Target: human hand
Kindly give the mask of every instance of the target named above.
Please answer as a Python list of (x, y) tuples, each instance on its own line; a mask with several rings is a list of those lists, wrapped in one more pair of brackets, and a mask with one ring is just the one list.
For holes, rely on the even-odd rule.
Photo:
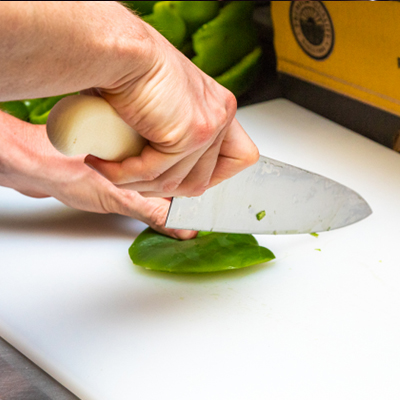
[(118, 188), (106, 179), (83, 163), (83, 156), (67, 157), (56, 151), (47, 138), (45, 125), (33, 125), (19, 120), (5, 113), (0, 112), (0, 185), (12, 188), (28, 196), (39, 198), (52, 196), (68, 206), (81, 210), (99, 213), (115, 213), (141, 220), (156, 230), (173, 237), (183, 239), (189, 239), (197, 234), (193, 231), (166, 229), (164, 225), (169, 207), (169, 200), (162, 198), (145, 198), (135, 191)]
[(112, 105), (124, 120), (149, 142), (139, 157), (128, 158), (121, 163), (106, 161), (89, 155), (85, 161), (111, 181), (120, 187), (138, 191), (145, 196), (196, 196), (202, 194), (205, 190), (234, 175), (257, 161), (259, 157), (257, 148), (235, 118), (236, 100), (231, 93), (199, 69), (149, 25), (147, 29), (153, 37), (153, 62), (147, 72), (139, 76), (133, 75), (128, 72), (116, 83), (103, 88), (92, 89), (90, 93), (102, 96)]

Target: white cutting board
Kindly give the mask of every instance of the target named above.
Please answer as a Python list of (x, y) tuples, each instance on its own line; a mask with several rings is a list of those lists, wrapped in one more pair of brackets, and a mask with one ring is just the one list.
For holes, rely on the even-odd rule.
[(33, 200), (5, 188), (0, 189), (0, 334), (83, 400), (206, 400), (400, 399), (400, 155), (292, 103), (280, 99), (239, 109), (238, 119), (254, 140), (263, 154), (327, 176), (354, 189), (369, 202), (375, 214), (357, 224), (319, 235), (256, 236), (260, 243), (276, 253), (276, 261), (248, 269), (201, 276), (179, 276), (147, 272), (131, 264), (127, 251), (134, 238), (145, 227), (142, 223), (117, 216), (96, 215), (71, 210), (53, 200)]

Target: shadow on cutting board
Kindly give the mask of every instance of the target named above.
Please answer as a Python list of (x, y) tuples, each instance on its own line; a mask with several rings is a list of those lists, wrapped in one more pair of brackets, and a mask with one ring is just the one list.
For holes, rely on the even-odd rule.
[(72, 209), (60, 204), (45, 209), (28, 212), (24, 211), (6, 212), (0, 210), (0, 231), (20, 233), (21, 232), (56, 236), (91, 237), (99, 237), (128, 238), (133, 239), (147, 226), (139, 221), (126, 217), (114, 214), (99, 214), (86, 212)]

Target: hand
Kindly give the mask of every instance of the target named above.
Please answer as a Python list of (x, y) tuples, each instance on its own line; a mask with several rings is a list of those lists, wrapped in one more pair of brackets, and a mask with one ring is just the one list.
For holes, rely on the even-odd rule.
[(69, 206), (81, 210), (99, 213), (115, 213), (138, 219), (160, 232), (176, 238), (187, 239), (195, 236), (197, 232), (191, 231), (166, 229), (164, 225), (169, 207), (169, 200), (161, 198), (144, 198), (137, 192), (118, 188), (106, 179), (83, 163), (83, 157), (66, 157), (54, 149), (47, 137), (45, 126), (41, 125), (33, 125), (19, 120), (0, 111), (0, 185), (12, 188), (28, 196), (39, 198), (52, 196)]
[(139, 157), (130, 158), (120, 163), (104, 161), (93, 156), (86, 157), (86, 162), (119, 187), (135, 190), (146, 196), (196, 196), (202, 194), (205, 190), (234, 175), (257, 161), (259, 157), (258, 150), (235, 118), (236, 106), (236, 99), (231, 93), (205, 74), (153, 29), (148, 26), (148, 30), (153, 36), (156, 50), (151, 68), (139, 77), (126, 73), (126, 77), (111, 87), (98, 88), (94, 91), (105, 98), (117, 111), (125, 121), (150, 142)]
[(124, 120), (150, 141), (140, 157), (131, 158), (121, 163), (109, 163), (89, 156), (85, 160), (115, 184), (143, 192), (145, 196), (198, 195), (208, 188), (234, 175), (258, 160), (258, 151), (246, 133), (235, 119), (236, 101), (232, 94), (201, 71), (154, 29), (117, 2), (68, 2), (67, 6), (58, 2), (26, 2), (22, 8), (16, 2), (0, 2), (0, 32), (4, 45), (0, 47), (0, 93), (2, 101), (25, 98), (47, 97), (89, 89), (104, 97), (114, 107)]

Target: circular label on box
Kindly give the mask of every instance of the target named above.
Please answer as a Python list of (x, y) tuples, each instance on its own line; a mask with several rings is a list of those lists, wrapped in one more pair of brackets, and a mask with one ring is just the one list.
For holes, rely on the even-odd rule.
[(327, 58), (330, 54), (333, 48), (334, 42), (334, 31), (332, 22), (328, 11), (321, 1), (292, 1), (290, 8), (290, 20), (293, 33), (298, 43), (304, 52), (311, 57), (317, 60), (321, 60)]

